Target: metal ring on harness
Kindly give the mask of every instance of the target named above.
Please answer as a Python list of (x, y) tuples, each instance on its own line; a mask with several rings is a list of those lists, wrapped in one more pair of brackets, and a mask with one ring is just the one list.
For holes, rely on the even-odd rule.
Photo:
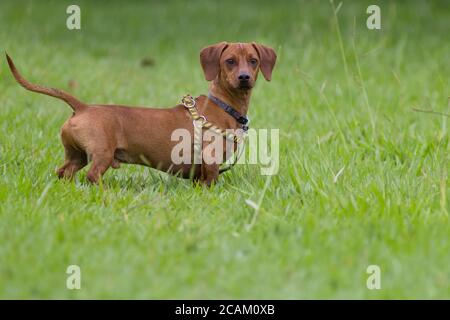
[(195, 101), (192, 96), (188, 95), (184, 95), (182, 99), (182, 103), (185, 107), (190, 108), (194, 107), (196, 103), (195, 102)]

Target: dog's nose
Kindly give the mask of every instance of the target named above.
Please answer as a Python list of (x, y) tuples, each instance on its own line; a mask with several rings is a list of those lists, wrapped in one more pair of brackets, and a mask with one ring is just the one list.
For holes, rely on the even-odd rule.
[(242, 81), (249, 81), (250, 79), (250, 75), (246, 73), (241, 73), (238, 77), (239, 80)]

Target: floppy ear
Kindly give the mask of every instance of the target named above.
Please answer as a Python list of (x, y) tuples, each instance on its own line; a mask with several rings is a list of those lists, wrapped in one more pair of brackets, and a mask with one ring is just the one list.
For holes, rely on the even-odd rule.
[(252, 44), (258, 53), (260, 60), (260, 69), (264, 77), (267, 81), (271, 80), (272, 71), (275, 65), (276, 59), (277, 57), (275, 52), (272, 48), (262, 45), (253, 42)]
[(200, 60), (207, 82), (215, 79), (218, 73), (220, 68), (219, 61), (222, 53), (228, 45), (225, 41), (220, 43), (216, 44), (203, 48), (200, 53)]

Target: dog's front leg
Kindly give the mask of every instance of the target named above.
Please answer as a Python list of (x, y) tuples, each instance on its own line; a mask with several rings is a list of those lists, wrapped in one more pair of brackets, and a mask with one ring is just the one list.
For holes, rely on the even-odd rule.
[(204, 162), (202, 162), (201, 167), (201, 171), (200, 182), (205, 186), (206, 186), (210, 187), (212, 183), (213, 183), (217, 182), (219, 174), (219, 165), (215, 163), (211, 164), (207, 164)]
[(203, 142), (201, 156), (201, 165), (200, 182), (205, 186), (210, 187), (212, 184), (217, 182), (219, 174), (219, 165), (220, 159), (215, 156), (223, 152), (220, 148), (222, 145), (222, 139), (220, 136), (220, 144), (218, 145), (210, 141), (210, 138), (207, 137)]

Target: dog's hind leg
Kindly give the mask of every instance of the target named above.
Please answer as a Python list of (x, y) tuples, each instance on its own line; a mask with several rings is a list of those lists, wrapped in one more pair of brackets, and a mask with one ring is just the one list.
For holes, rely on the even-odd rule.
[(95, 152), (91, 153), (92, 164), (87, 174), (88, 180), (93, 183), (97, 183), (98, 181), (107, 170), (111, 166), (114, 164), (114, 152), (108, 152), (107, 150), (103, 150), (100, 152)]
[(56, 172), (59, 178), (63, 178), (72, 179), (77, 171), (83, 168), (87, 163), (87, 157), (85, 153), (81, 151), (77, 150), (74, 147), (66, 145), (65, 148), (65, 163)]

